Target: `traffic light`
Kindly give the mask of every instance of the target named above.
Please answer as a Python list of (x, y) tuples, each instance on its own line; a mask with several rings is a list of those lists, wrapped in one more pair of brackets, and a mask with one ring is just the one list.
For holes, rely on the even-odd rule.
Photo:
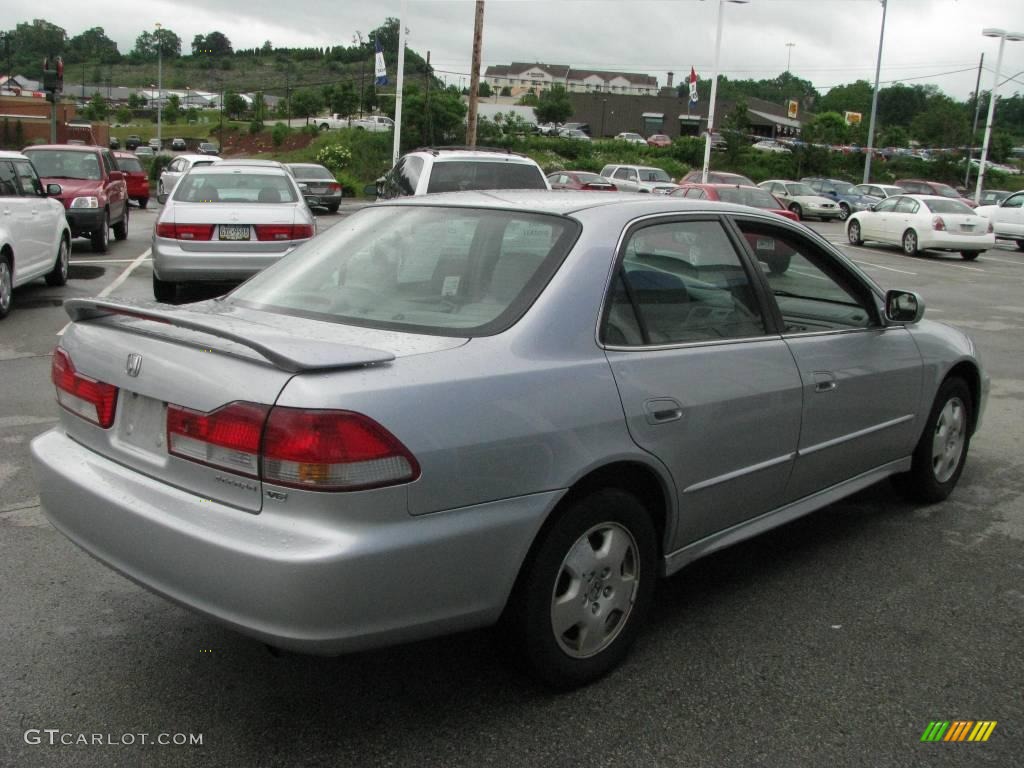
[(47, 95), (47, 100), (54, 102), (57, 100), (57, 95), (61, 93), (63, 88), (63, 74), (64, 66), (61, 56), (52, 58), (46, 57), (43, 63), (43, 89)]

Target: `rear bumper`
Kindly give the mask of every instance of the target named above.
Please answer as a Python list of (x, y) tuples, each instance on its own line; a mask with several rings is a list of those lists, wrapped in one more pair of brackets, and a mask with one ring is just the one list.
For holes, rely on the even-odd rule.
[(310, 192), (303, 195), (307, 203), (311, 206), (322, 206), (324, 207), (340, 205), (342, 198), (342, 192), (333, 193), (319, 194)]
[(186, 251), (172, 240), (154, 237), (152, 247), (153, 269), (158, 279), (170, 282), (202, 282), (243, 281), (276, 262), (295, 248), (298, 243), (282, 247), (279, 243), (259, 242), (246, 243), (252, 249), (243, 252), (221, 251)]
[(950, 232), (942, 232), (927, 231), (919, 233), (919, 249), (963, 251), (984, 251), (995, 247), (995, 236), (991, 234), (975, 235), (961, 235)]
[(44, 512), (57, 529), (92, 556), (141, 585), (184, 606), (270, 644), (306, 653), (332, 654), (397, 643), (493, 623), (499, 617), (531, 541), (562, 492), (554, 491), (424, 516), (394, 515), (378, 523), (346, 521), (341, 511), (335, 519), (305, 517), (283, 506), (252, 514), (208, 500), (137, 473), (76, 444), (58, 427), (34, 439), (31, 449)]

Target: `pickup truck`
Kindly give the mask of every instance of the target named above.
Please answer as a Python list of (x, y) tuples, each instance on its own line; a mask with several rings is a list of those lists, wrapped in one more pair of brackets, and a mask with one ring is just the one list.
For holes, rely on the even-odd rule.
[(394, 130), (394, 123), (392, 119), (385, 116), (373, 115), (362, 118), (343, 117), (337, 114), (314, 118), (314, 122), (322, 131), (346, 128), (353, 128), (365, 130), (372, 132), (385, 132)]

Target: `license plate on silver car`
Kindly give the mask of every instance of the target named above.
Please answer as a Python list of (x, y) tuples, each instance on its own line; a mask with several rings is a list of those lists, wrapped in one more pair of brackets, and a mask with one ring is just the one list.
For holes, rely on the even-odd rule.
[(243, 226), (231, 225), (221, 225), (219, 228), (219, 240), (240, 241), (250, 239), (250, 229), (248, 225)]

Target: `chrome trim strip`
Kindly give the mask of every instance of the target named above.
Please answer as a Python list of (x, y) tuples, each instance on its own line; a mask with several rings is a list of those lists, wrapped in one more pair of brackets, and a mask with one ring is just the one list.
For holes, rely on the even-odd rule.
[(884, 332), (896, 326), (872, 326), (867, 328), (855, 328), (833, 329), (818, 331), (810, 331), (795, 333), (782, 333), (782, 339), (791, 339), (830, 335), (841, 335), (857, 333), (876, 332)]
[(913, 421), (916, 417), (912, 414), (908, 414), (864, 429), (805, 448), (799, 449), (797, 453), (798, 456), (805, 456), (874, 433), (909, 421)]
[(739, 469), (692, 485), (686, 488), (681, 492), (684, 494), (699, 491), (755, 472), (785, 463), (794, 459), (798, 455), (795, 453), (789, 453), (789, 454), (771, 459), (760, 463)]
[(763, 342), (772, 340), (777, 341), (782, 340), (782, 336), (767, 334), (762, 336), (739, 338), (720, 339), (708, 341), (694, 342), (682, 342), (674, 344), (630, 345), (625, 346), (615, 345), (607, 345), (603, 347), (606, 351), (629, 352), (655, 351), (729, 345), (743, 343)]
[(913, 459), (909, 456), (888, 463), (838, 484), (754, 518), (686, 545), (664, 556), (661, 565), (662, 575), (668, 576), (701, 557), (753, 537), (834, 503), (885, 478), (909, 470)]

